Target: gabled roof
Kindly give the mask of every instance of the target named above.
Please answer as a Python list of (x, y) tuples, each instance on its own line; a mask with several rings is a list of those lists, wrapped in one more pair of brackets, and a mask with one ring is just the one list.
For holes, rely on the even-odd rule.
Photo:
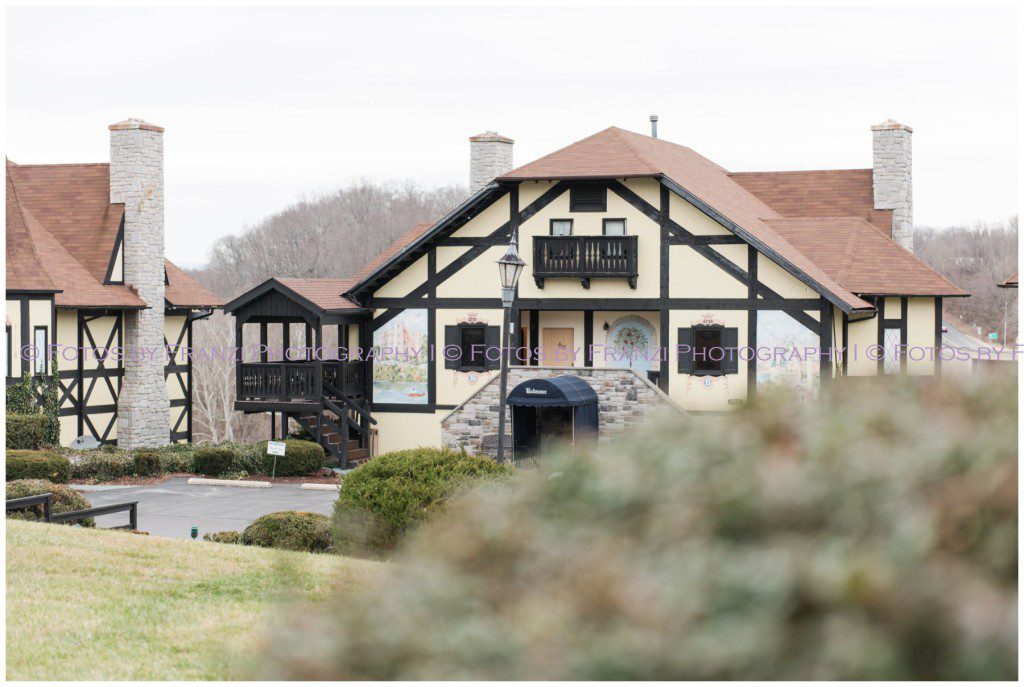
[[(148, 306), (129, 286), (104, 283), (117, 243), (125, 206), (109, 202), (109, 164), (18, 165), (8, 160), (6, 164), (7, 208), (8, 289), (30, 288), (24, 284), (48, 282), (57, 293), (55, 304), (62, 307), (144, 308)], [(219, 307), (221, 300), (167, 260), (167, 302), (174, 307)]]
[(891, 240), (891, 211), (874, 209), (871, 170), (829, 170), (805, 172), (773, 172), (731, 173), (685, 146), (611, 127), (498, 177), (492, 185), (480, 191), (429, 230), (419, 224), (358, 273), (352, 292), (356, 294), (415, 256), (429, 242), (454, 229), (457, 218), (464, 217), (486, 199), (485, 193), (500, 193), (500, 183), (538, 180), (611, 179), (654, 177), (716, 221), (725, 226), (846, 312), (873, 310), (873, 306), (858, 295), (876, 295), (883, 287), (890, 294), (967, 295)]
[(271, 278), (237, 297), (224, 305), (225, 312), (229, 314), (272, 291), (278, 291), (312, 313), (319, 315), (365, 312), (365, 310), (343, 296), (355, 283), (353, 279), (333, 279)]
[(864, 295), (949, 296), (955, 297), (968, 295), (882, 233), (878, 228), (859, 217), (838, 218), (837, 217), (770, 220), (769, 224), (798, 250), (812, 260), (835, 281), (851, 292)]
[(739, 235), (795, 275), (806, 279), (810, 286), (847, 312), (873, 308), (870, 304), (842, 287), (770, 227), (764, 220), (783, 218), (780, 214), (730, 177), (727, 171), (689, 148), (666, 141), (612, 127), (497, 178), (504, 181), (565, 178), (616, 178), (642, 176), (661, 177), (674, 190), (711, 217)]
[(374, 273), (382, 266), (423, 235), (432, 227), (433, 223), (419, 223), (400, 237), (359, 270), (351, 281), (353, 286)]

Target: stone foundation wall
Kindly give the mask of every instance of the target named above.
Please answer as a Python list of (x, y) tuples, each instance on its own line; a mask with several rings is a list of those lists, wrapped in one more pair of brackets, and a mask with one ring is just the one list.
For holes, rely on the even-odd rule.
[[(592, 386), (597, 394), (599, 407), (599, 443), (607, 443), (616, 435), (645, 423), (658, 413), (673, 412), (685, 415), (683, 410), (643, 376), (628, 369), (544, 367), (510, 367), (508, 377), (509, 392), (522, 382), (534, 379), (571, 375), (580, 377)], [(496, 439), (498, 432), (499, 397), (500, 379), (496, 376), (441, 421), (443, 446), (461, 448), (471, 453), (491, 455), (495, 453), (493, 446), (484, 447), (485, 438)], [(506, 417), (506, 434), (511, 437), (511, 410)]]

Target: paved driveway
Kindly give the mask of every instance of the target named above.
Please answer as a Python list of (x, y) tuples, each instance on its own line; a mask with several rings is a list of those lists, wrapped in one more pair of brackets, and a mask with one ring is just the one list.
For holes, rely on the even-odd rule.
[[(187, 485), (187, 478), (174, 478), (157, 485), (89, 491), (83, 494), (95, 507), (138, 500), (138, 528), (157, 536), (188, 538), (192, 526), (198, 527), (200, 538), (204, 533), (223, 530), (242, 530), (260, 515), (283, 510), (298, 510), (331, 514), (337, 491), (303, 490), (297, 485), (275, 485), (269, 488), (253, 488), (199, 485)], [(97, 526), (104, 527), (127, 524), (127, 512), (97, 517)]]

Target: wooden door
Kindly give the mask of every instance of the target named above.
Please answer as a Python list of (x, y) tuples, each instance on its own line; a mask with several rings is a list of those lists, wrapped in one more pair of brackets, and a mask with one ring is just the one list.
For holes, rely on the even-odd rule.
[(559, 366), (572, 367), (574, 363), (574, 330), (570, 328), (550, 328), (544, 327), (542, 331), (542, 365), (549, 366)]

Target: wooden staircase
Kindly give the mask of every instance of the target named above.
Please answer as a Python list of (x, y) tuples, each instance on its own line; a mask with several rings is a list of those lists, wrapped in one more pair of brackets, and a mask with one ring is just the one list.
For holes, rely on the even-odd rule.
[(343, 470), (355, 467), (371, 458), (372, 448), (370, 426), (377, 422), (364, 407), (353, 398), (346, 395), (326, 380), (322, 384), (322, 393), (317, 410), (297, 413), (291, 415), (325, 450), (331, 461), (336, 462)]
[[(342, 455), (341, 436), (337, 431), (341, 424), (336, 416), (332, 417), (329, 415), (326, 422), (321, 422), (324, 412), (318, 413), (311, 412), (298, 414), (290, 416), (316, 440), (317, 434), (320, 429), (320, 444), (330, 458), (340, 461)], [(348, 439), (348, 467), (356, 467), (370, 459), (369, 448), (363, 447), (358, 437), (351, 437), (352, 431)]]

